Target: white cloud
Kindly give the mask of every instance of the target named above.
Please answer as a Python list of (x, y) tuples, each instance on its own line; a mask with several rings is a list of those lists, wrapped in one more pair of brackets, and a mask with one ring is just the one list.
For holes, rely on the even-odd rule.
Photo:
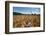
[(27, 14), (40, 14), (40, 12), (20, 12), (18, 13)]

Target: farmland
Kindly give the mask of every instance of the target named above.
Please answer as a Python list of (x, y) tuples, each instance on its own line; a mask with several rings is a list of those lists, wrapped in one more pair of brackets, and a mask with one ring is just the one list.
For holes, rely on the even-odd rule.
[(13, 28), (19, 28), (30, 27), (40, 27), (40, 15), (39, 14), (37, 15), (13, 15)]

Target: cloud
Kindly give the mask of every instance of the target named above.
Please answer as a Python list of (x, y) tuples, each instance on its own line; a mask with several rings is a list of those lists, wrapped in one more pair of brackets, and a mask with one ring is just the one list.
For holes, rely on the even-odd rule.
[(17, 13), (28, 14), (41, 14), (38, 12), (19, 12)]

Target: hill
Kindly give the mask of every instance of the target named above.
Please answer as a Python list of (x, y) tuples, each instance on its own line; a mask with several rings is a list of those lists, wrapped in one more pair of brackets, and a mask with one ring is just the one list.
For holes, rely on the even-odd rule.
[(39, 16), (41, 14), (24, 14), (16, 12), (13, 12), (13, 15), (35, 15)]
[(13, 15), (21, 15), (21, 13), (13, 12)]

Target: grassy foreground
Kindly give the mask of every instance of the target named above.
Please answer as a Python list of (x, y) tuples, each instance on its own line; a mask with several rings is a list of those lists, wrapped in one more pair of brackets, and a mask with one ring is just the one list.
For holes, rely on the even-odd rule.
[(13, 28), (19, 28), (30, 27), (40, 27), (40, 15), (13, 15)]

